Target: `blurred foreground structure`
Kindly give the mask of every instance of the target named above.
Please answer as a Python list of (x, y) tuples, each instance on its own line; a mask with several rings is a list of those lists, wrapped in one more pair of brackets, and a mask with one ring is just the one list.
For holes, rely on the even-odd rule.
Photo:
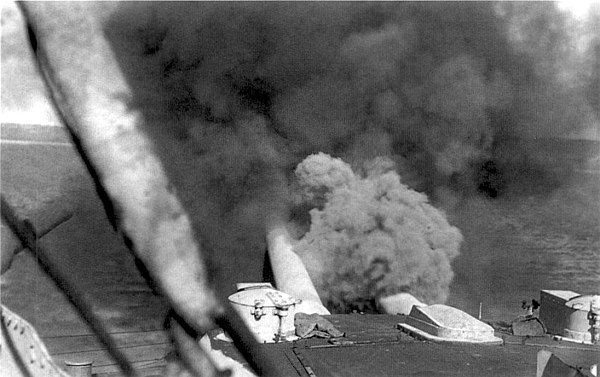
[[(407, 318), (399, 316), (332, 315), (328, 318), (348, 336), (342, 340), (313, 339), (294, 343), (278, 343), (269, 348), (254, 342), (251, 334), (224, 300), (223, 287), (215, 285), (202, 243), (194, 229), (191, 217), (172, 186), (170, 173), (156, 151), (156, 140), (144, 133), (144, 119), (126, 106), (125, 98), (131, 99), (132, 94), (98, 27), (109, 10), (92, 7), (95, 19), (76, 5), (28, 4), (23, 6), (30, 21), (39, 58), (51, 92), (65, 122), (70, 128), (75, 144), (96, 184), (109, 214), (145, 266), (175, 314), (171, 316), (171, 335), (178, 344), (184, 367), (199, 375), (217, 375), (220, 368), (205, 347), (196, 343), (196, 337), (218, 325), (227, 331), (236, 347), (213, 340), (213, 346), (249, 365), (261, 375), (324, 375), (338, 373), (349, 375), (402, 375), (432, 369), (431, 375), (464, 375), (486, 369), (493, 375), (531, 375), (537, 349), (548, 348), (559, 353), (564, 349), (548, 337), (533, 340), (508, 334), (502, 336), (502, 347), (481, 348), (471, 345), (442, 345), (417, 339), (399, 330), (397, 326)], [(138, 352), (156, 351), (158, 360), (164, 358), (165, 334), (160, 330), (154, 345), (121, 346), (110, 331), (102, 330), (100, 335), (108, 338), (103, 347), (118, 349), (134, 349)], [(587, 372), (595, 359), (597, 346), (583, 345), (569, 348), (561, 355)], [(144, 370), (143, 365), (134, 365), (124, 373), (152, 373)], [(277, 285), (285, 288), (286, 281), (277, 278), (285, 275), (274, 270)], [(285, 290), (301, 290), (304, 286), (292, 283)], [(108, 374), (114, 371), (96, 369), (97, 374)], [(426, 320), (431, 324), (436, 321), (434, 316)], [(402, 355), (390, 360), (389, 354)], [(92, 311), (80, 307), (85, 314)], [(38, 249), (31, 242), (30, 249)], [(421, 314), (428, 310), (414, 310)], [(315, 295), (312, 289), (307, 296)], [(93, 352), (105, 353), (104, 349)], [(316, 296), (314, 302), (321, 304)]]

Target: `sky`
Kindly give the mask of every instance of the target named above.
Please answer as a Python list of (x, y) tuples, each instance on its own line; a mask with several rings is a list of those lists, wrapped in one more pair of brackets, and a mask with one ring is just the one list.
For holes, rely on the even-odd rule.
[[(6, 123), (18, 123), (48, 125), (59, 125), (57, 118), (45, 94), (45, 89), (33, 61), (31, 52), (28, 47), (22, 22), (22, 18), (14, 2), (3, 2), (2, 9), (1, 84), (2, 88), (1, 97), (1, 122)], [(584, 21), (592, 8), (600, 6), (600, 1), (561, 1), (557, 3), (559, 9), (567, 12), (578, 21)], [(597, 120), (583, 127), (567, 137), (574, 138), (597, 139), (599, 134), (595, 129), (599, 126)], [(580, 38), (578, 43), (585, 48), (585, 40)]]
[(50, 125), (59, 125), (54, 112), (45, 94), (45, 88), (36, 68), (31, 51), (27, 43), (22, 17), (14, 2), (3, 2), (1, 17), (1, 103), (2, 107), (1, 116), (2, 123), (16, 123)]
[(559, 9), (567, 10), (576, 18), (581, 20), (585, 18), (589, 11), (591, 6), (595, 4), (600, 4), (600, 1), (580, 0), (574, 0), (576, 1), (570, 0), (572, 1), (557, 1)]

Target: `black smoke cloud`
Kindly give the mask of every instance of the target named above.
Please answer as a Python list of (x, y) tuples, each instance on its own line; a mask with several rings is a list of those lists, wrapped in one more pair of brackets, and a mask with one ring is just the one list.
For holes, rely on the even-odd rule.
[(355, 161), (380, 155), (392, 156), (416, 188), (432, 193), (458, 178), (473, 179), (473, 164), (496, 157), (494, 141), (498, 138), (556, 136), (570, 132), (586, 117), (585, 101), (559, 85), (556, 64), (560, 57), (558, 47), (569, 43), (556, 24), (561, 19), (553, 4), (501, 6), (493, 3), (416, 3), (385, 4), (309, 3), (300, 4), (278, 3), (178, 4), (166, 6), (162, 4), (144, 6), (146, 17), (137, 17), (138, 28), (153, 31), (141, 34), (145, 51), (164, 73), (163, 82), (172, 96), (171, 110), (188, 114), (212, 122), (231, 122), (250, 113), (266, 118), (269, 128), (289, 142), (288, 149), (297, 161), (315, 150), (330, 153)]
[[(130, 106), (140, 108), (147, 121), (147, 131), (157, 142), (157, 148), (171, 171), (171, 179), (190, 212), (195, 214), (197, 231), (205, 237), (207, 250), (226, 250), (234, 257), (264, 250), (264, 226), (274, 217), (287, 219), (296, 185), (292, 171), (307, 156), (320, 151), (342, 159), (358, 170), (366, 162), (382, 156), (391, 160), (405, 185), (431, 196), (444, 206), (464, 190), (475, 190), (482, 176), (494, 183), (501, 174), (486, 172), (490, 160), (499, 169), (514, 156), (512, 138), (534, 135), (559, 135), (580, 121), (581, 113), (572, 110), (573, 99), (552, 74), (535, 64), (542, 52), (533, 57), (514, 36), (513, 19), (519, 5), (509, 12), (495, 3), (462, 2), (440, 3), (320, 3), (230, 2), (125, 3), (106, 25), (106, 34), (137, 96)], [(232, 264), (221, 275), (231, 274), (246, 267)], [(429, 293), (422, 296), (443, 300), (443, 294)], [(551, 15), (555, 5), (544, 3)], [(213, 252), (215, 261), (224, 255)], [(232, 276), (234, 282), (244, 276)]]

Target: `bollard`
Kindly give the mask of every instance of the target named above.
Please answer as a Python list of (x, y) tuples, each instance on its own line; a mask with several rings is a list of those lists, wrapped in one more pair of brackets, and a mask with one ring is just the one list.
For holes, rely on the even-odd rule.
[(93, 361), (65, 361), (65, 370), (70, 376), (75, 377), (92, 377), (92, 367)]

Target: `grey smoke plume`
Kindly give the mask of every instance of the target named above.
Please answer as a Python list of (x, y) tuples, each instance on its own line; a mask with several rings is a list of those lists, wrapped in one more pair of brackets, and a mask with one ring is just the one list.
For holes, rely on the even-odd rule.
[(447, 299), (449, 285), (453, 275), (450, 264), (453, 258), (458, 255), (462, 237), (458, 229), (449, 225), (443, 213), (429, 204), (425, 195), (414, 191), (403, 185), (390, 160), (379, 159), (365, 166), (364, 175), (354, 173), (350, 166), (339, 159), (320, 153), (306, 158), (295, 170), (306, 200), (325, 204), (310, 211), (311, 221), (310, 229), (294, 249), (303, 260), (323, 301), (334, 311), (348, 312), (352, 309), (373, 310), (375, 299), (402, 292), (408, 292), (427, 302), (443, 302)]
[[(215, 266), (219, 260), (233, 260), (222, 272), (234, 281), (245, 278), (235, 273), (255, 266), (264, 248), (264, 226), (274, 217), (287, 219), (295, 184), (291, 171), (307, 156), (320, 151), (342, 159), (353, 167), (333, 159), (342, 182), (374, 186), (370, 191), (387, 190), (376, 185), (388, 185), (389, 191), (407, 198), (394, 202), (400, 212), (404, 211), (408, 224), (436, 224), (434, 232), (413, 241), (436, 252), (404, 252), (405, 263), (423, 272), (397, 278), (413, 290), (418, 285), (426, 288), (416, 293), (423, 298), (442, 302), (451, 272), (449, 262), (456, 253), (459, 237), (425, 201), (425, 197), (395, 182), (400, 174), (402, 183), (439, 201), (450, 201), (461, 192), (478, 188), (478, 180), (485, 180), (490, 193), (502, 186), (497, 169), (526, 160), (527, 150), (516, 151), (511, 137), (560, 135), (587, 115), (572, 108), (585, 102), (563, 89), (556, 73), (535, 63), (545, 53), (542, 47), (532, 56), (515, 34), (514, 11), (501, 10), (496, 3), (463, 2), (441, 3), (245, 3), (174, 3), (128, 3), (106, 24), (106, 33), (137, 96), (131, 106), (140, 108), (172, 174), (171, 180), (197, 222), (196, 227), (214, 254)], [(336, 201), (341, 189), (328, 187), (320, 201), (322, 215), (343, 210)], [(395, 173), (369, 174), (363, 163), (383, 156), (394, 162)], [(374, 277), (372, 293), (388, 293)], [(552, 2), (543, 4), (549, 16), (554, 14)], [(540, 22), (539, 35), (553, 28)], [(400, 203), (415, 204), (417, 209), (408, 211)], [(356, 214), (356, 219), (372, 220), (372, 216)], [(442, 246), (436, 243), (447, 238), (450, 245)], [(302, 179), (314, 177), (316, 172), (307, 172)], [(444, 271), (441, 277), (425, 271)], [(392, 240), (399, 231), (388, 231)]]

